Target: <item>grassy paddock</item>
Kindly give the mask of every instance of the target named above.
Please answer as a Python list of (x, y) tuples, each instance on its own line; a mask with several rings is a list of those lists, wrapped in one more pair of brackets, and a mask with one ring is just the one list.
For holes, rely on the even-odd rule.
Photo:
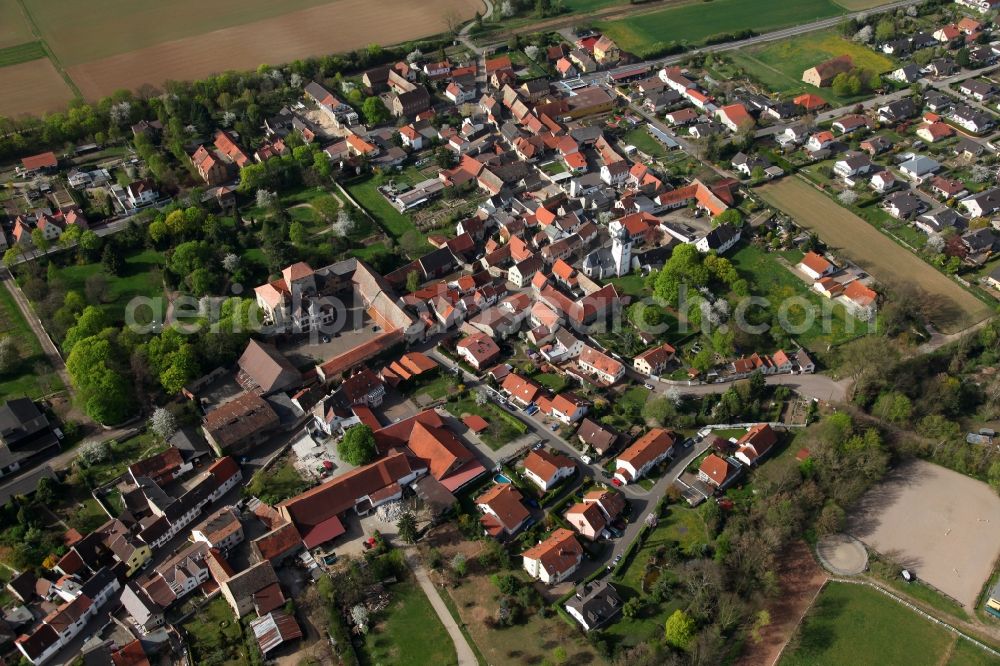
[(373, 626), (366, 638), (361, 653), (363, 664), (397, 664), (401, 666), (429, 664), (455, 664), (457, 660), (453, 644), (444, 627), (436, 615), (430, 602), (416, 582), (406, 581), (389, 587), (392, 599), (388, 608), (373, 619)]
[(35, 398), (63, 387), (61, 382), (42, 352), (40, 343), (25, 319), (9, 291), (5, 287), (0, 287), (0, 336), (8, 335), (13, 338), (21, 355), (21, 362), (13, 371), (0, 377), (0, 399), (23, 396)]
[(615, 40), (620, 47), (639, 56), (649, 52), (659, 44), (675, 41), (695, 45), (703, 43), (707, 38), (723, 33), (731, 33), (749, 29), (761, 32), (835, 16), (844, 13), (843, 9), (829, 0), (801, 0), (791, 3), (780, 0), (714, 0), (708, 3), (696, 2), (651, 13), (598, 24), (601, 29)]
[(732, 57), (735, 63), (773, 90), (790, 96), (803, 92), (818, 94), (834, 105), (849, 104), (854, 98), (839, 97), (829, 88), (818, 89), (802, 82), (802, 73), (819, 62), (841, 55), (850, 55), (857, 68), (882, 74), (895, 68), (899, 64), (896, 60), (867, 47), (843, 38), (836, 30), (826, 30), (777, 41), (735, 52)]
[(947, 631), (923, 618), (880, 592), (864, 586), (841, 583), (829, 583), (819, 596), (780, 662), (780, 666), (814, 666), (870, 663), (877, 654), (879, 663), (915, 666), (937, 664), (953, 638)]
[(164, 261), (163, 254), (153, 250), (144, 250), (125, 259), (121, 275), (113, 276), (108, 274), (100, 262), (88, 264), (67, 266), (59, 271), (58, 276), (68, 290), (75, 290), (84, 295), (87, 279), (96, 274), (104, 274), (107, 280), (106, 301), (100, 306), (111, 321), (123, 321), (125, 310), (130, 300), (136, 297), (163, 298), (163, 288), (161, 271)]

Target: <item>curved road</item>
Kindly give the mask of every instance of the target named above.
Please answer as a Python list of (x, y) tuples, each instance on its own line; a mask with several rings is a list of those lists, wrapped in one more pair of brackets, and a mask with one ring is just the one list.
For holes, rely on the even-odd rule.
[[(841, 402), (846, 400), (850, 384), (850, 379), (835, 380), (825, 375), (819, 374), (783, 374), (766, 376), (766, 384), (788, 386), (803, 396), (829, 402)], [(690, 386), (660, 383), (657, 387), (657, 392), (663, 392), (671, 388), (677, 388), (682, 395), (702, 395), (725, 392), (734, 382), (721, 382), (723, 383), (699, 384)]]

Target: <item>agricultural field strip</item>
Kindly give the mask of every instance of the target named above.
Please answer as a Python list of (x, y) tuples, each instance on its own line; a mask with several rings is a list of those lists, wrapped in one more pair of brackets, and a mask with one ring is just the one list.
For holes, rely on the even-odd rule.
[(797, 178), (786, 178), (780, 182), (762, 187), (760, 192), (767, 202), (790, 215), (800, 224), (815, 231), (832, 247), (842, 251), (886, 284), (915, 284), (927, 292), (951, 301), (961, 309), (965, 316), (952, 321), (942, 321), (940, 326), (950, 332), (961, 329), (978, 322), (992, 314), (992, 310), (984, 303), (916, 256), (897, 244), (859, 217), (842, 207), (811, 185)]

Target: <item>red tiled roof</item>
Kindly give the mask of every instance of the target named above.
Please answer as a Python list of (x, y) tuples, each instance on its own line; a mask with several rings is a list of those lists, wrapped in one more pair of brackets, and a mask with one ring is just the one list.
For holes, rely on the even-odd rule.
[(543, 449), (529, 452), (524, 461), (524, 465), (525, 469), (545, 481), (549, 481), (561, 469), (573, 469), (575, 466), (572, 460), (564, 454), (553, 454)]
[(556, 575), (564, 573), (576, 565), (582, 556), (583, 550), (572, 531), (564, 528), (558, 528), (547, 539), (522, 553), (523, 558), (539, 561), (544, 569), (551, 575)]
[(822, 274), (828, 271), (832, 268), (832, 264), (824, 258), (815, 252), (811, 251), (805, 254), (800, 262), (800, 263), (817, 273)]
[(42, 168), (50, 168), (58, 166), (58, 160), (54, 153), (50, 151), (32, 156), (26, 157), (21, 160), (23, 167), (28, 170), (36, 170)]
[(489, 423), (482, 417), (474, 414), (470, 414), (462, 418), (463, 423), (471, 430), (476, 433), (479, 433), (485, 430), (489, 427)]
[(286, 523), (254, 540), (254, 544), (263, 559), (271, 561), (302, 545), (302, 539), (295, 527), (292, 523)]
[(618, 460), (622, 460), (630, 463), (635, 470), (667, 452), (674, 444), (675, 436), (672, 432), (661, 428), (654, 428), (644, 435), (618, 456)]
[(718, 485), (722, 484), (728, 476), (729, 465), (725, 460), (711, 452), (702, 462), (698, 470), (704, 473)]
[(497, 484), (475, 499), (476, 505), (487, 505), (497, 516), (501, 525), (509, 532), (513, 531), (531, 515), (522, 502), (522, 496), (519, 490), (511, 484)]

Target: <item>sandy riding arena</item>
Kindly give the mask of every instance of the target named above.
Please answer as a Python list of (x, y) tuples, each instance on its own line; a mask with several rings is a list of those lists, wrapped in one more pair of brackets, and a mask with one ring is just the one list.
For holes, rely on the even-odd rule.
[(977, 595), (991, 573), (993, 564), (1000, 552), (1000, 499), (986, 484), (940, 466), (915, 460), (896, 469), (880, 484), (867, 493), (851, 513), (846, 531), (861, 540), (870, 548), (915, 571), (916, 575), (970, 609), (974, 607)]

